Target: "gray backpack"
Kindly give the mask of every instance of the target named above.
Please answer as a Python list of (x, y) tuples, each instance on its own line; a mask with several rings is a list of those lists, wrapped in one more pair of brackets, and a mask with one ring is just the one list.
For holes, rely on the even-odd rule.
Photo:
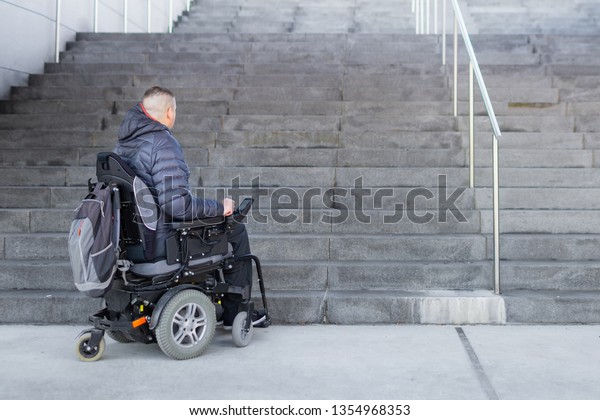
[(119, 223), (113, 219), (113, 212), (110, 188), (103, 183), (98, 182), (93, 189), (83, 200), (80, 206), (76, 209), (77, 213), (71, 225), (68, 244), (70, 260), (73, 272), (75, 285), (79, 291), (91, 297), (101, 297), (110, 290), (114, 274), (117, 268), (117, 253), (118, 231), (114, 228)]

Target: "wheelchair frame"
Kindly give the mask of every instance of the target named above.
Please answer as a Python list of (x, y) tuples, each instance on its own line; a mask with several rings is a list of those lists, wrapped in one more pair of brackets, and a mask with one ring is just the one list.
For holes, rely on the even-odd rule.
[[(243, 348), (251, 342), (253, 328), (252, 317), (255, 307), (250, 295), (251, 286), (242, 287), (230, 285), (225, 281), (224, 271), (233, 267), (237, 261), (252, 261), (255, 268), (261, 295), (265, 319), (260, 326), (267, 327), (271, 324), (260, 259), (253, 254), (234, 256), (229, 253), (213, 258), (212, 254), (195, 265), (190, 264), (189, 245), (190, 236), (221, 235), (215, 243), (225, 240), (233, 224), (243, 221), (250, 206), (246, 203), (231, 216), (202, 219), (191, 222), (177, 222), (168, 224), (176, 234), (180, 267), (176, 271), (149, 277), (137, 275), (125, 269), (115, 272), (112, 289), (104, 295), (105, 307), (88, 318), (93, 328), (82, 331), (77, 338), (77, 352), (80, 359), (86, 361), (97, 361), (102, 355), (105, 348), (104, 333), (121, 343), (137, 341), (148, 344), (157, 342), (164, 353), (175, 359), (187, 359), (201, 355), (211, 342), (214, 334), (221, 299), (229, 294), (241, 297), (238, 313), (231, 328), (234, 344)], [(97, 176), (99, 182), (109, 181), (113, 199), (113, 212), (117, 233), (127, 232), (119, 239), (126, 253), (127, 243), (133, 246), (144, 246), (144, 238), (137, 207), (129, 201), (126, 208), (134, 213), (127, 214), (122, 227), (122, 199), (132, 191), (122, 191), (123, 184), (102, 173), (102, 165), (111, 160), (117, 163), (121, 172), (116, 178), (125, 180), (127, 186), (128, 177), (135, 175), (118, 156), (112, 153), (98, 153)], [(184, 305), (180, 309), (172, 302), (182, 300)], [(202, 326), (202, 334), (197, 333)]]

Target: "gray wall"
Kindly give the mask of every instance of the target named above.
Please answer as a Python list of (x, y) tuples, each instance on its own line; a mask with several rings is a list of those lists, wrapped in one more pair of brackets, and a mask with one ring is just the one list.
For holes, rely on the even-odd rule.
[[(22, 86), (27, 84), (29, 74), (43, 73), (44, 62), (54, 62), (55, 50), (55, 30), (56, 0), (0, 0), (0, 65), (0, 99), (8, 99), (11, 86)], [(92, 32), (94, 23), (94, 0), (62, 0), (60, 48), (64, 50), (67, 42), (74, 40), (77, 32)], [(123, 32), (123, 25), (124, 0), (100, 0), (98, 10), (98, 32)], [(128, 0), (127, 14), (128, 19), (127, 32), (147, 32), (147, 10), (148, 0)], [(151, 32), (167, 32), (169, 23), (169, 0), (151, 0)], [(173, 13), (174, 19), (184, 11), (187, 5), (187, 0), (173, 0)]]

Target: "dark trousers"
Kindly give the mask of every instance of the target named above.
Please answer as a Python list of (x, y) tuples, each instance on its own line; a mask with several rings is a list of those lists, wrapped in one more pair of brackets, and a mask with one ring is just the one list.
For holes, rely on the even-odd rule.
[[(249, 259), (245, 261), (236, 261), (232, 270), (224, 270), (225, 280), (228, 284), (241, 287), (252, 286), (252, 263)], [(250, 248), (248, 236), (244, 224), (238, 223), (234, 223), (232, 230), (228, 234), (228, 242), (232, 245), (234, 257), (250, 254)], [(222, 305), (224, 312), (222, 317), (224, 325), (231, 325), (238, 312), (239, 305), (242, 301), (241, 295), (227, 295), (222, 300)]]

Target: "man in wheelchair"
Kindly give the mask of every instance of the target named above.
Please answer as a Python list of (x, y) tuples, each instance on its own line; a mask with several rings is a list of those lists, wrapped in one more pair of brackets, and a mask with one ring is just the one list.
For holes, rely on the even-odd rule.
[[(247, 198), (236, 211), (234, 201), (226, 197), (222, 203), (193, 196), (189, 188), (189, 169), (184, 159), (181, 147), (171, 133), (176, 117), (176, 99), (170, 90), (155, 86), (146, 91), (141, 102), (129, 109), (119, 129), (118, 142), (113, 153), (99, 153), (97, 164), (97, 178), (115, 190), (113, 216), (118, 214), (124, 267), (120, 268), (122, 282), (105, 295), (106, 308), (91, 318), (96, 327), (77, 343), (81, 360), (96, 361), (104, 350), (98, 352), (104, 331), (115, 340), (122, 342), (138, 341), (149, 342), (156, 340), (166, 354), (178, 360), (198, 356), (209, 343), (200, 343), (207, 329), (211, 341), (215, 321), (232, 330), (235, 345), (246, 346), (250, 340), (252, 327), (265, 327), (270, 324), (259, 259), (251, 254), (247, 232), (242, 222), (253, 201)], [(264, 309), (255, 310), (251, 297), (253, 261), (256, 266)], [(142, 316), (150, 311), (152, 316)], [(128, 322), (119, 324), (121, 318)]]

